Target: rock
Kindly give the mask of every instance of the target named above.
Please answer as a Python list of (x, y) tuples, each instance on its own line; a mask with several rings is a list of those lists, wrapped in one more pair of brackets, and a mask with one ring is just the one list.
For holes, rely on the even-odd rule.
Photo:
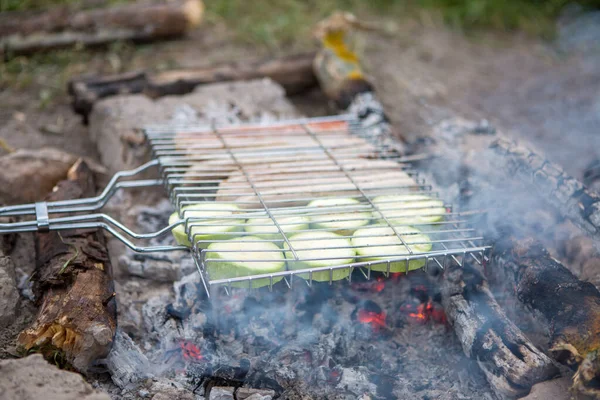
[(0, 259), (0, 329), (7, 327), (15, 318), (19, 300), (19, 293), (16, 286), (15, 273), (15, 267), (10, 257), (2, 256)]
[(21, 149), (0, 158), (0, 201), (8, 204), (36, 202), (43, 199), (59, 181), (66, 178), (68, 170), (78, 158), (72, 155), (53, 148), (46, 148), (38, 150)]
[(237, 400), (268, 400), (272, 399), (275, 395), (275, 391), (268, 389), (263, 389), (245, 388), (241, 387), (235, 392), (235, 396)]
[(32, 400), (36, 399), (53, 400), (110, 400), (108, 394), (95, 391), (79, 374), (63, 371), (45, 361), (41, 355), (36, 354), (22, 359), (0, 361), (0, 397), (4, 400)]
[(529, 395), (521, 398), (521, 400), (545, 400), (549, 399), (556, 400), (570, 400), (573, 398), (570, 392), (570, 389), (572, 382), (571, 378), (567, 377), (551, 380), (535, 384), (532, 388)]
[(222, 83), (198, 87), (193, 93), (183, 96), (167, 96), (154, 101), (142, 95), (130, 95), (107, 98), (96, 103), (90, 116), (90, 136), (97, 146), (103, 164), (108, 166), (112, 173), (137, 167), (149, 159), (150, 153), (141, 129), (148, 124), (178, 123), (206, 125), (214, 121), (218, 123), (267, 120), (298, 117), (295, 107), (286, 99), (284, 89), (269, 79), (255, 81)]
[[(55, 148), (44, 148), (39, 150), (21, 149), (4, 156), (0, 157), (0, 201), (7, 204), (22, 203), (29, 203), (42, 200), (59, 181), (66, 178), (68, 169), (77, 161), (78, 157)], [(96, 173), (107, 173), (104, 168), (86, 158), (86, 162)]]
[(234, 400), (234, 387), (214, 387), (210, 390), (209, 399), (210, 400)]

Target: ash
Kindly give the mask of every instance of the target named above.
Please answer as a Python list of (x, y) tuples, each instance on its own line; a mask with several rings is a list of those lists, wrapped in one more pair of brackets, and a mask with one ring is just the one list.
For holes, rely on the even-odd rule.
[[(151, 297), (142, 307), (142, 316), (135, 341), (121, 332), (126, 352), (111, 353), (109, 367), (113, 380), (122, 390), (116, 397), (129, 397), (150, 380), (165, 382), (197, 398), (211, 398), (222, 391), (221, 387), (268, 389), (275, 391), (275, 399), (390, 399), (400, 398), (443, 399), (493, 398), (484, 377), (475, 363), (465, 357), (452, 330), (448, 327), (435, 289), (423, 272), (412, 272), (407, 276), (397, 274), (390, 277), (375, 275), (367, 282), (357, 270), (352, 282), (316, 283), (310, 288), (301, 278), (294, 280), (291, 291), (282, 281), (271, 292), (266, 288), (255, 290), (235, 289), (228, 295), (218, 290), (208, 299), (195, 272), (174, 283), (171, 294)], [(127, 365), (122, 359), (136, 360)]]

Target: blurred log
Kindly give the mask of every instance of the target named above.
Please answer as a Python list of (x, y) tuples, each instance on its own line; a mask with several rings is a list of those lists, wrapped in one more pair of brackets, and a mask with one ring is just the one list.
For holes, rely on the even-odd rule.
[(566, 173), (561, 167), (548, 161), (544, 157), (517, 143), (506, 139), (499, 139), (490, 146), (498, 154), (502, 156), (502, 160), (506, 161), (505, 172), (512, 176), (516, 176), (527, 182), (532, 184), (543, 197), (547, 201), (562, 215), (590, 234), (597, 235), (600, 231), (600, 196), (587, 188), (580, 182)]
[(514, 398), (527, 394), (533, 385), (551, 378), (559, 371), (549, 358), (532, 344), (516, 325), (509, 320), (490, 292), (485, 278), (475, 269), (466, 264), (463, 268), (453, 264), (445, 270), (441, 283), (442, 303), (449, 321), (453, 327), (466, 355), (477, 362), (484, 373), (491, 387), (499, 398)]
[(101, 77), (87, 77), (77, 78), (69, 82), (68, 89), (73, 98), (73, 107), (76, 112), (87, 118), (95, 101), (110, 96), (121, 94), (143, 93), (153, 98), (169, 95), (182, 95), (193, 91), (195, 87), (206, 84), (229, 81), (248, 80), (267, 77), (282, 85), (289, 96), (299, 93), (318, 85), (312, 69), (314, 53), (306, 53), (273, 59), (250, 62), (236, 62), (201, 68), (188, 68), (155, 73), (137, 72)]
[(319, 40), (321, 47), (314, 60), (313, 66), (315, 74), (324, 93), (338, 108), (356, 116), (360, 127), (361, 133), (370, 139), (397, 151), (401, 154), (406, 154), (406, 142), (402, 135), (394, 130), (385, 113), (382, 105), (377, 98), (373, 86), (363, 72), (358, 54), (354, 50), (354, 29), (374, 29), (357, 20), (352, 14), (337, 12), (317, 24), (314, 31), (315, 37)]
[(556, 359), (577, 369), (574, 379), (574, 387), (583, 393), (600, 397), (600, 293), (596, 287), (590, 283), (579, 280), (565, 267), (551, 256), (540, 243), (531, 239), (518, 241), (511, 238), (497, 242), (494, 257), (494, 268), (489, 269), (495, 280), (513, 294), (526, 307), (542, 317), (547, 324), (550, 341), (550, 351)]
[(26, 13), (4, 13), (0, 18), (0, 50), (5, 57), (78, 44), (87, 46), (103, 44), (119, 40), (148, 41), (181, 36), (200, 23), (203, 15), (204, 7), (201, 0), (177, 0), (163, 3), (135, 3), (127, 5), (98, 9), (74, 11), (66, 7), (56, 8), (36, 14)]
[[(18, 338), (18, 345), (28, 352), (38, 352), (55, 361), (63, 360), (65, 365), (85, 373), (94, 361), (107, 355), (111, 348), (116, 329), (116, 305), (112, 274), (112, 268), (106, 247), (103, 233), (99, 230), (73, 230), (71, 231), (40, 233), (35, 236), (36, 252), (36, 267), (33, 275), (35, 300), (41, 304), (36, 319), (30, 327), (22, 332)], [(92, 172), (83, 161), (78, 160), (68, 172), (68, 179), (60, 182), (48, 196), (46, 201), (54, 201), (94, 196), (95, 192), (95, 184)]]

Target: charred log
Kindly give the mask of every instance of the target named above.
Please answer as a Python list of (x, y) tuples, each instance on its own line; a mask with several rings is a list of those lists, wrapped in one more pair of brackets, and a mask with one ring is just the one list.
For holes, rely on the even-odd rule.
[(103, 44), (120, 40), (147, 41), (180, 36), (199, 24), (203, 14), (203, 3), (199, 0), (179, 0), (163, 3), (134, 3), (130, 5), (100, 9), (74, 11), (66, 7), (55, 8), (38, 14), (7, 13), (0, 18), (0, 52), (7, 56), (81, 44), (88, 46)]
[(76, 112), (87, 117), (91, 111), (93, 104), (100, 99), (107, 97), (126, 93), (130, 94), (143, 93), (153, 98), (169, 95), (180, 95), (192, 92), (197, 86), (206, 84), (229, 81), (249, 80), (268, 77), (283, 86), (288, 95), (294, 95), (316, 86), (317, 82), (312, 69), (314, 53), (308, 53), (279, 58), (250, 62), (236, 62), (200, 68), (188, 68), (156, 73), (136, 72), (110, 76), (77, 78), (69, 82), (68, 89), (73, 98), (73, 107)]
[(549, 379), (558, 373), (558, 369), (546, 355), (532, 344), (516, 325), (509, 320), (490, 292), (487, 282), (480, 272), (466, 264), (462, 267), (454, 265), (446, 269), (441, 283), (442, 301), (446, 314), (458, 337), (467, 356), (477, 361), (493, 390), (500, 398), (513, 398), (527, 394), (534, 384)]
[(515, 175), (528, 182), (533, 184), (558, 212), (589, 233), (596, 234), (600, 231), (600, 196), (586, 188), (581, 182), (565, 173), (562, 168), (550, 162), (533, 151), (514, 142), (504, 139), (499, 139), (490, 146), (507, 161), (506, 170), (508, 174)]
[(497, 244), (494, 259), (496, 266), (493, 270), (497, 276), (497, 280), (505, 282), (507, 288), (512, 289), (517, 299), (528, 308), (546, 319), (550, 341), (550, 351), (560, 361), (577, 369), (574, 379), (574, 387), (584, 393), (600, 396), (600, 361), (598, 357), (600, 350), (600, 293), (596, 287), (590, 283), (579, 280), (564, 266), (552, 257), (540, 243), (533, 240), (517, 241), (513, 239), (507, 239)]
[[(36, 266), (33, 276), (34, 286), (33, 290), (40, 308), (36, 319), (31, 326), (18, 336), (18, 345), (27, 352), (40, 352), (46, 357), (55, 360), (64, 360), (64, 365), (85, 373), (94, 361), (107, 355), (111, 348), (116, 329), (116, 304), (111, 265), (102, 231), (96, 230), (72, 230), (61, 232), (38, 233), (35, 238), (36, 256)], [(47, 198), (47, 202), (93, 196), (95, 192), (95, 186), (93, 174), (86, 164), (80, 160), (68, 171), (68, 179), (59, 183)]]

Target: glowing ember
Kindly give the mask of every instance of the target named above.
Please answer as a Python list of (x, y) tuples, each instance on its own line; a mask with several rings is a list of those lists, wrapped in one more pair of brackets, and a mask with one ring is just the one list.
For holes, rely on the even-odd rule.
[(381, 328), (386, 327), (386, 313), (383, 311), (379, 313), (373, 312), (374, 311), (359, 310), (357, 314), (357, 318), (359, 322), (366, 324), (371, 324), (373, 330), (378, 330)]
[(190, 342), (182, 341), (178, 344), (181, 350), (182, 357), (187, 361), (198, 361), (203, 359), (200, 349), (195, 345)]
[(434, 306), (432, 302), (430, 300), (426, 303), (419, 304), (414, 312), (412, 311), (413, 309), (412, 305), (409, 304), (402, 306), (402, 310), (406, 312), (411, 320), (415, 322), (421, 323), (425, 323), (429, 321), (433, 321), (437, 323), (443, 324), (447, 324), (447, 319), (445, 313), (441, 307)]

